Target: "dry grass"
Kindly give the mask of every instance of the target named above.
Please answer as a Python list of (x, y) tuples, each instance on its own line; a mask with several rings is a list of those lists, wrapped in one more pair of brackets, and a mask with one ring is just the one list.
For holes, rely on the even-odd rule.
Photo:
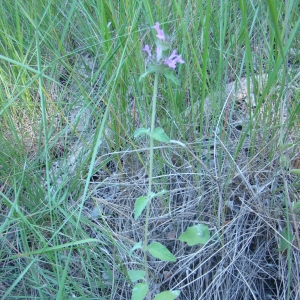
[[(278, 251), (282, 229), (285, 225), (285, 206), (287, 205), (283, 182), (294, 185), (299, 184), (299, 179), (286, 174), (280, 167), (279, 159), (275, 156), (271, 161), (263, 159), (271, 153), (267, 144), (262, 147), (259, 139), (255, 145), (256, 156), (250, 157), (246, 142), (233, 165), (231, 154), (237, 143), (233, 138), (225, 148), (221, 141), (217, 141), (218, 153), (223, 153), (222, 158), (214, 157), (212, 150), (210, 165), (206, 163), (219, 180), (225, 205), (220, 207), (215, 205), (219, 196), (217, 183), (195, 162), (191, 161), (181, 149), (173, 148), (167, 155), (165, 149), (155, 150), (164, 155), (168, 164), (156, 169), (155, 181), (157, 190), (166, 189), (169, 194), (163, 199), (155, 199), (151, 206), (149, 233), (150, 240), (162, 242), (178, 258), (176, 263), (167, 263), (149, 259), (149, 269), (153, 277), (150, 286), (153, 295), (166, 289), (181, 289), (180, 299), (287, 299), (287, 253)], [(137, 241), (143, 240), (144, 228), (143, 217), (137, 223), (133, 218), (133, 210), (135, 199), (147, 191), (147, 175), (144, 169), (135, 167), (134, 171), (129, 169), (128, 173), (120, 174), (115, 173), (104, 180), (95, 174), (93, 186), (94, 199), (102, 206), (106, 224), (116, 239), (129, 248)], [(207, 224), (213, 236), (210, 242), (203, 246), (188, 247), (177, 240), (178, 236), (188, 227), (200, 222)], [(290, 259), (291, 267), (290, 279), (291, 293), (290, 299), (297, 299), (299, 295), (299, 251), (296, 238), (292, 246)], [(143, 257), (142, 252), (136, 251), (131, 259), (123, 252), (119, 253), (127, 269), (140, 269)], [(128, 299), (132, 289), (125, 284), (120, 286), (114, 299)], [(298, 191), (288, 190), (290, 201), (296, 201)], [(227, 135), (238, 138), (239, 133), (234, 126)], [(123, 163), (127, 162), (134, 153), (123, 154)], [(225, 222), (219, 227), (219, 208)], [(104, 221), (100, 219), (95, 223), (100, 224)], [(212, 136), (211, 144), (215, 143)], [(300, 216), (295, 214), (296, 220)], [(194, 145), (195, 149), (200, 145)]]

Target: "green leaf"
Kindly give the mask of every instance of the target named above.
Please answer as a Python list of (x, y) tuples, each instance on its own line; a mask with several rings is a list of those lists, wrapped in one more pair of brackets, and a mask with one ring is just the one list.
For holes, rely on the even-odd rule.
[(140, 128), (138, 129), (134, 132), (134, 138), (137, 138), (138, 136), (146, 134), (149, 135), (150, 131), (149, 127), (148, 129), (144, 128)]
[(173, 300), (177, 298), (180, 294), (180, 290), (175, 290), (173, 291), (166, 291), (162, 292), (155, 296), (154, 300)]
[(180, 235), (179, 240), (183, 242), (187, 242), (188, 245), (191, 246), (198, 244), (206, 244), (210, 238), (210, 234), (208, 226), (203, 224), (197, 224), (197, 225), (190, 227), (188, 227), (186, 231)]
[(152, 132), (152, 137), (156, 140), (162, 142), (169, 143), (170, 141), (170, 139), (169, 138), (161, 127), (157, 127), (156, 129), (155, 127), (153, 134)]
[(157, 196), (160, 196), (160, 192), (156, 194), (154, 192), (150, 192), (150, 195), (148, 196), (141, 196), (136, 199), (135, 206), (134, 205), (135, 220), (137, 220), (146, 206), (148, 202), (149, 201), (153, 198)]
[(129, 256), (131, 256), (134, 251), (138, 249), (142, 249), (142, 241), (141, 241), (137, 243), (131, 248), (131, 250), (129, 252)]
[(148, 246), (148, 250), (152, 256), (159, 259), (163, 261), (167, 261), (176, 262), (176, 257), (164, 246), (161, 243), (157, 242), (153, 242)]
[(160, 69), (156, 66), (150, 66), (146, 72), (142, 74), (139, 78), (139, 82), (141, 82), (144, 78), (150, 74), (155, 72), (159, 70)]
[(291, 172), (290, 173), (294, 174), (298, 176), (300, 176), (300, 169), (293, 169), (289, 171)]
[(146, 206), (148, 202), (151, 199), (147, 196), (141, 196), (137, 198), (134, 207), (134, 219), (137, 220)]
[(175, 85), (179, 85), (179, 81), (178, 80), (174, 75), (174, 74), (169, 72), (165, 72), (163, 73), (166, 78), (171, 80)]
[(145, 297), (148, 291), (148, 285), (145, 283), (139, 283), (135, 285), (133, 289), (132, 294), (131, 300), (143, 300)]
[(280, 239), (279, 250), (283, 252), (284, 251), (290, 248), (294, 237), (291, 231), (287, 230), (289, 229), (285, 227), (281, 233), (282, 237), (280, 237)]
[(145, 271), (141, 270), (129, 270), (128, 273), (129, 276), (131, 281), (134, 282), (144, 278), (146, 273)]

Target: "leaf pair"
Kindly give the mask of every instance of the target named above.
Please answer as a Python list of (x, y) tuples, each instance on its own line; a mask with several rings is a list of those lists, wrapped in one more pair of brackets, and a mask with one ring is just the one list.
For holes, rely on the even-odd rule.
[[(176, 257), (164, 246), (158, 242), (152, 242), (147, 248), (147, 249), (153, 257), (157, 258), (163, 261), (167, 261), (174, 262), (176, 261)], [(137, 283), (134, 287), (132, 293), (132, 300), (143, 300), (147, 294), (149, 288), (147, 283)], [(155, 296), (154, 300), (173, 300), (179, 296), (180, 292), (178, 289), (173, 291), (166, 291), (162, 292)], [(129, 270), (128, 274), (132, 282), (138, 281), (139, 280), (144, 279), (146, 272), (142, 270)], [(141, 247), (141, 243), (137, 243), (132, 249), (136, 249)]]
[(179, 85), (179, 81), (178, 80), (174, 75), (172, 71), (173, 70), (171, 70), (165, 66), (150, 66), (146, 72), (142, 74), (139, 78), (139, 82), (140, 82), (147, 76), (152, 73), (158, 72), (159, 73), (163, 75), (168, 79), (172, 81), (175, 85)]

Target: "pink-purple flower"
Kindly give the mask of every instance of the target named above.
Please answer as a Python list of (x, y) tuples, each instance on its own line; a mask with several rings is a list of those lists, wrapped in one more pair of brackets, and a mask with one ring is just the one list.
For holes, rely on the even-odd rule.
[[(163, 51), (169, 49), (169, 45), (166, 41), (166, 38), (164, 32), (160, 27), (159, 21), (158, 23), (157, 21), (153, 27), (156, 31), (157, 33), (156, 38), (157, 36), (158, 40), (156, 43), (157, 46), (156, 51), (156, 62), (158, 63), (161, 61), (166, 65), (172, 69), (175, 69), (177, 63), (184, 63), (186, 62), (182, 59), (181, 55), (177, 54), (177, 50), (173, 50), (172, 54), (167, 58), (162, 60), (163, 56)], [(151, 50), (148, 44), (146, 44), (142, 50), (146, 52), (151, 59), (152, 55)]]
[(155, 28), (155, 29), (157, 33), (157, 38), (164, 41), (165, 40), (165, 36), (164, 31), (160, 29), (160, 25), (158, 21), (157, 23), (156, 21), (155, 26), (152, 27)]
[(177, 55), (176, 52), (178, 51), (174, 50), (173, 51), (169, 58), (164, 61), (164, 64), (168, 65), (170, 68), (174, 69), (176, 68), (176, 64), (179, 63), (185, 63), (185, 62), (181, 57), (181, 55)]

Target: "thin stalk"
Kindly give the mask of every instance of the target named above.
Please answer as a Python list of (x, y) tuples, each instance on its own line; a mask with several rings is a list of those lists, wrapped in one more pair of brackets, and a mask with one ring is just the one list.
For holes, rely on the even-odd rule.
[[(146, 281), (148, 284), (149, 280), (149, 276), (147, 260), (147, 252), (146, 248), (148, 243), (148, 232), (149, 220), (151, 195), (152, 181), (153, 168), (154, 148), (154, 143), (153, 134), (155, 127), (156, 105), (157, 98), (158, 82), (158, 72), (155, 73), (154, 86), (152, 100), (152, 114), (151, 118), (150, 137), (150, 146), (149, 151), (150, 155), (149, 174), (149, 178), (148, 191), (147, 196), (148, 200), (146, 208), (146, 219), (144, 237), (144, 260), (146, 276)], [(148, 299), (150, 299), (150, 295), (148, 292)]]

